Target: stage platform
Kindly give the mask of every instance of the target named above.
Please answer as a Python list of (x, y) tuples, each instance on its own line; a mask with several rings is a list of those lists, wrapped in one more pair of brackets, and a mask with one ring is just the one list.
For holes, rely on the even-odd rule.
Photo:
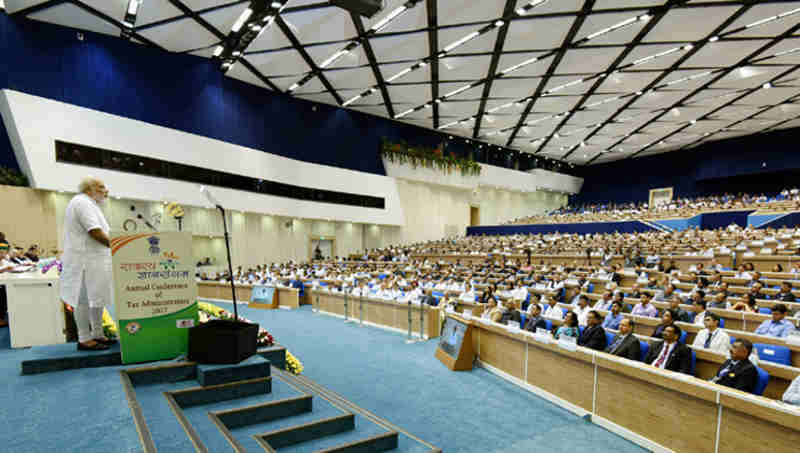
[[(78, 351), (75, 343), (64, 344), (32, 347), (26, 353), (27, 358), (21, 362), (21, 375), (29, 375), (87, 368), (118, 366), (122, 365), (121, 356), (118, 344), (112, 346), (106, 351)], [(277, 344), (272, 346), (258, 349), (256, 354), (268, 360), (275, 366), (281, 368), (285, 366), (285, 354), (286, 348)]]

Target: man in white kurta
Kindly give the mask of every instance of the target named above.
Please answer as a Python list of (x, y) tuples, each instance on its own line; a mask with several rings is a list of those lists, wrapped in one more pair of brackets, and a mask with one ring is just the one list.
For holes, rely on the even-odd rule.
[(79, 185), (79, 194), (72, 198), (65, 211), (62, 268), (60, 287), (62, 301), (75, 307), (75, 319), (78, 331), (78, 350), (103, 350), (116, 341), (105, 337), (103, 333), (102, 316), (105, 307), (110, 306), (112, 297), (112, 277), (109, 235), (110, 229), (104, 215), (99, 206), (107, 199), (108, 190), (102, 181), (92, 178), (86, 178)]

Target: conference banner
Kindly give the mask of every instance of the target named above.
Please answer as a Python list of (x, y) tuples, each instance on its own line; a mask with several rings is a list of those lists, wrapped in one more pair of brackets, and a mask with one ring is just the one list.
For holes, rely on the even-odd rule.
[(111, 240), (112, 262), (115, 296), (116, 316), (118, 322), (122, 363), (132, 363), (170, 359), (186, 353), (188, 349), (188, 329), (198, 323), (197, 290), (195, 279), (195, 267), (192, 252), (192, 237), (190, 232), (154, 232), (134, 235), (114, 235)]

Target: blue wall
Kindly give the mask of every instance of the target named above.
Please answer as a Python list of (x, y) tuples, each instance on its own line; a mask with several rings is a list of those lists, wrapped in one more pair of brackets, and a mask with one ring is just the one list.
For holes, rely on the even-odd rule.
[[(25, 19), (17, 19), (0, 12), (0, 88), (7, 88), (216, 139), (300, 160), (383, 175), (385, 171), (378, 153), (382, 137), (427, 146), (439, 145), (445, 136), (435, 132), (369, 115), (302, 100), (247, 84), (223, 75), (210, 60), (196, 56), (170, 53), (124, 41), (119, 38), (86, 32), (84, 41), (77, 40), (75, 30)], [(0, 165), (18, 168), (3, 128), (0, 138)], [(465, 152), (453, 144), (447, 151)]]
[(674, 187), (674, 197), (679, 198), (726, 192), (776, 192), (795, 182), (797, 178), (788, 176), (800, 170), (800, 153), (796, 152), (795, 145), (800, 139), (800, 128), (796, 128), (751, 136), (713, 142), (685, 151), (667, 152), (659, 155), (617, 161), (585, 167), (579, 176), (585, 178), (581, 193), (571, 199), (571, 203), (591, 203), (604, 201), (625, 202), (648, 202), (650, 188)]
[(614, 232), (625, 233), (652, 231), (657, 231), (656, 229), (640, 221), (627, 221), (623, 222), (607, 222), (585, 223), (558, 224), (519, 225), (499, 226), (485, 226), (467, 227), (467, 236), (482, 235), (503, 235), (526, 234), (538, 234), (565, 233), (573, 234), (616, 233)]
[(725, 228), (731, 224), (734, 223), (742, 227), (747, 227), (747, 217), (755, 210), (749, 210), (747, 211), (715, 212), (702, 214), (700, 225), (701, 229), (710, 229)]
[[(675, 230), (680, 231), (686, 230), (690, 225), (690, 219), (684, 218), (678, 219), (672, 219), (654, 220), (654, 222), (667, 228), (671, 230)], [(695, 217), (699, 220), (699, 216)]]

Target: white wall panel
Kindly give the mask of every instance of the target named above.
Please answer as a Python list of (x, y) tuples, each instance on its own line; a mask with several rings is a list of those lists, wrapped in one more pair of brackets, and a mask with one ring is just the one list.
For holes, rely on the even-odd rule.
[(10, 90), (3, 90), (0, 100), (0, 109), (20, 166), (31, 181), (32, 188), (75, 191), (79, 180), (89, 174), (105, 179), (114, 195), (123, 198), (160, 201), (168, 199), (192, 206), (208, 206), (207, 202), (201, 195), (196, 184), (55, 162), (54, 140), (60, 140), (237, 174), (307, 187), (384, 197), (387, 209), (374, 209), (296, 200), (228, 189), (213, 188), (215, 195), (227, 208), (287, 216), (371, 223), (401, 225), (403, 216), (394, 179), (387, 177), (303, 162), (204, 137)]

